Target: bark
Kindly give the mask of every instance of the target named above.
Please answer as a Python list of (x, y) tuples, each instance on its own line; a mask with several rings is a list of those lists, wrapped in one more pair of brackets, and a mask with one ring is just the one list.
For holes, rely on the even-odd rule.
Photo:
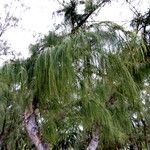
[[(37, 150), (51, 150), (51, 149), (48, 143), (45, 141), (44, 140), (40, 132), (37, 120), (37, 116), (35, 112), (35, 106), (30, 106), (32, 107), (27, 109), (26, 110), (24, 114), (24, 122), (25, 128), (27, 132), (30, 139), (35, 146)], [(33, 105), (33, 103), (31, 104)]]
[(131, 144), (129, 150), (139, 150), (137, 145), (135, 144), (132, 145)]
[(141, 119), (143, 126), (144, 139), (145, 143), (146, 149), (149, 150), (148, 140), (147, 133), (147, 125), (145, 120), (143, 119)]
[(0, 137), (0, 149), (2, 147), (3, 143), (4, 142), (3, 137)]
[[(130, 134), (129, 140), (131, 144), (130, 143), (129, 150), (141, 150), (142, 149), (140, 145), (141, 145), (140, 141), (134, 137), (133, 138)], [(138, 133), (136, 130), (136, 128), (134, 124), (135, 120), (134, 120), (131, 118), (132, 127), (134, 128), (133, 132), (134, 130), (133, 136), (134, 134), (137, 135)]]
[(99, 140), (99, 128), (95, 128), (92, 132), (92, 137), (90, 142), (86, 150), (96, 150), (98, 146)]

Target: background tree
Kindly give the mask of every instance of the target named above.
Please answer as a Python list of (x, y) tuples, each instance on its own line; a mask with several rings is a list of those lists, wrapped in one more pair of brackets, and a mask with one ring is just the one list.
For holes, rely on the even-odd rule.
[(7, 46), (7, 41), (5, 40), (3, 40), (3, 36), (6, 31), (11, 27), (13, 27), (17, 25), (19, 19), (17, 17), (13, 16), (9, 10), (9, 8), (10, 10), (12, 6), (7, 4), (6, 4), (3, 6), (5, 10), (5, 14), (1, 14), (0, 23), (0, 44), (1, 42), (0, 51), (1, 53), (0, 54), (3, 55), (3, 54), (5, 55), (9, 52), (7, 52), (9, 48), (8, 44)]
[[(22, 149), (26, 147), (26, 149), (28, 144), (25, 134), (22, 129), (22, 113), (21, 108), (16, 101), (18, 100), (15, 96), (15, 92), (17, 92), (16, 87), (17, 89), (17, 85), (12, 86), (10, 85), (10, 81), (6, 78), (1, 78), (0, 83), (1, 84), (0, 91), (0, 104), (1, 112), (0, 119), (1, 117), (0, 128), (0, 149), (6, 150), (7, 149)], [(9, 43), (6, 39), (5, 36), (9, 30), (9, 29), (17, 27), (20, 19), (16, 14), (16, 13), (13, 11), (18, 9), (18, 7), (22, 7), (23, 10), (25, 8), (24, 7), (21, 1), (9, 1), (9, 3), (7, 2), (1, 2), (0, 23), (0, 59), (4, 59), (5, 61), (5, 57), (11, 57), (13, 60), (15, 57), (15, 52), (11, 49), (11, 45)], [(1, 76), (2, 77), (2, 73)]]

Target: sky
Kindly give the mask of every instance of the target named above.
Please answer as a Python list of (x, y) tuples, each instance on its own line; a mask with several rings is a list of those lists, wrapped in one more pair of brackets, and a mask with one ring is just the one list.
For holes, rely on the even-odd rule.
[[(11, 45), (11, 48), (15, 50), (17, 52), (21, 53), (24, 58), (28, 57), (29, 53), (28, 48), (30, 44), (34, 44), (35, 43), (38, 36), (39, 35), (43, 35), (48, 34), (49, 31), (54, 29), (54, 24), (58, 24), (63, 19), (53, 14), (61, 7), (57, 4), (57, 0), (21, 0), (21, 3), (17, 1), (16, 6), (18, 7), (13, 10), (14, 14), (21, 18), (19, 22), (18, 27), (10, 29), (6, 32), (5, 37)], [(129, 25), (129, 22), (133, 17), (131, 10), (128, 4), (124, 3), (123, 0), (115, 0), (110, 4), (108, 4), (99, 11), (99, 15), (94, 17), (95, 20), (100, 21), (107, 21), (105, 20), (113, 21), (126, 27), (130, 26)], [(147, 10), (148, 7), (150, 7), (150, 0), (134, 0), (133, 6), (134, 5), (139, 10), (143, 12)], [(1, 0), (0, 4), (0, 8), (2, 11), (3, 4), (14, 0)], [(26, 5), (23, 8), (19, 6), (22, 2), (22, 4)], [(13, 6), (15, 5), (14, 3)]]

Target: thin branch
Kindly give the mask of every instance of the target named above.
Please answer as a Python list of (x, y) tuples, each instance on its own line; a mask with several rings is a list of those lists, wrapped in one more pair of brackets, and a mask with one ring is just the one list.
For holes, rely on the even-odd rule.
[(77, 30), (82, 26), (84, 25), (82, 24), (85, 24), (88, 18), (97, 10), (101, 7), (102, 7), (107, 3), (111, 1), (112, 0), (104, 0), (98, 4), (92, 9), (87, 13), (82, 15), (84, 17), (78, 22), (76, 27), (72, 29), (71, 33), (73, 33)]

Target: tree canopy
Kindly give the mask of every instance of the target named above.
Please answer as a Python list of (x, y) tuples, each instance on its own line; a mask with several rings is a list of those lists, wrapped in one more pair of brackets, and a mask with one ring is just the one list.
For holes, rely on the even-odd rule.
[[(70, 25), (71, 33), (65, 32), (61, 34), (52, 31), (36, 44), (30, 47), (31, 56), (25, 60), (21, 59), (10, 61), (0, 68), (0, 106), (1, 112), (0, 119), (0, 148), (5, 150), (10, 149), (18, 150), (22, 149), (53, 150), (67, 150), (71, 149), (76, 150), (93, 150), (100, 149), (105, 150), (128, 149), (132, 150), (149, 149), (149, 142), (150, 132), (149, 127), (150, 123), (149, 112), (149, 68), (148, 49), (147, 44), (142, 36), (133, 31), (128, 31), (118, 24), (108, 21), (90, 24), (86, 24), (87, 19), (98, 9), (102, 7), (106, 4), (112, 1), (107, 0), (99, 1), (78, 1), (72, 0), (63, 4), (63, 9), (58, 11), (58, 13), (64, 12), (65, 22)], [(83, 14), (79, 14), (75, 8), (79, 5), (85, 5)]]

